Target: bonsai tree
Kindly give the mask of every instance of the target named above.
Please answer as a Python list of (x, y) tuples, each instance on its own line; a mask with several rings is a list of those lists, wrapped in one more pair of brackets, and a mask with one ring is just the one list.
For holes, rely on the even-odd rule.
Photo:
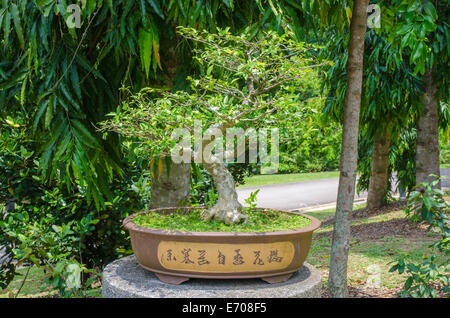
[[(240, 36), (233, 35), (226, 29), (214, 34), (179, 27), (179, 34), (194, 46), (195, 59), (203, 70), (203, 77), (195, 79), (189, 78), (191, 85), (191, 92), (170, 92), (147, 88), (123, 102), (111, 119), (101, 124), (102, 131), (112, 131), (139, 139), (142, 151), (153, 157), (173, 156), (175, 149), (179, 149), (184, 159), (201, 162), (213, 179), (218, 196), (217, 203), (202, 213), (202, 219), (206, 221), (213, 219), (230, 224), (236, 224), (249, 219), (243, 212), (243, 206), (239, 203), (233, 179), (218, 151), (217, 136), (226, 134), (227, 129), (238, 127), (243, 129), (276, 123), (283, 120), (284, 110), (291, 107), (299, 108), (301, 102), (298, 97), (298, 93), (306, 76), (314, 76), (313, 68), (320, 66), (314, 59), (314, 48), (295, 41), (289, 32), (281, 36), (272, 32), (264, 34), (261, 38), (253, 40), (247, 33)], [(211, 123), (209, 127), (201, 131), (213, 134), (212, 138), (202, 138), (196, 150), (185, 146), (183, 150), (175, 147), (179, 144), (179, 138), (174, 138), (174, 131), (187, 131), (182, 138), (188, 145), (192, 140), (192, 133), (199, 135), (193, 128), (198, 122)]]

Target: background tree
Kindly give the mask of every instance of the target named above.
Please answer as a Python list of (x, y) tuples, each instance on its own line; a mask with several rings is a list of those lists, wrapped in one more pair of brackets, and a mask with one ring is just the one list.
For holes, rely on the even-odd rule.
[[(368, 190), (367, 208), (377, 208), (386, 203), (391, 186), (390, 181), (394, 163), (405, 158), (397, 156), (395, 152), (391, 153), (391, 148), (396, 146), (404, 135), (406, 127), (413, 128), (410, 123), (414, 121), (417, 111), (416, 106), (421, 94), (421, 82), (419, 77), (413, 75), (411, 67), (387, 40), (387, 36), (383, 34), (377, 34), (376, 29), (366, 31), (363, 80), (363, 92), (361, 106), (358, 169), (360, 176), (358, 180), (358, 191)], [(345, 65), (343, 61), (336, 60), (333, 66), (328, 69), (325, 81), (329, 97), (326, 103), (325, 112), (331, 118), (338, 121), (342, 121), (343, 113), (344, 93), (346, 88)], [(335, 34), (325, 50), (330, 57), (339, 56), (346, 53), (344, 40)], [(414, 181), (406, 183), (404, 177), (400, 178), (402, 188), (414, 186)], [(408, 169), (408, 173), (412, 174), (415, 172)]]
[[(340, 176), (332, 246), (330, 262), (329, 289), (333, 297), (344, 297), (348, 295), (347, 284), (347, 266), (350, 232), (348, 214), (352, 212), (356, 180), (358, 135), (361, 99), (365, 28), (369, 1), (364, 0), (358, 1), (317, 1), (303, 2), (302, 6), (293, 4), (289, 1), (290, 6), (282, 9), (287, 12), (289, 22), (298, 37), (314, 34), (319, 38), (317, 30), (327, 31), (331, 26), (343, 35), (348, 34), (348, 57), (346, 57), (347, 73), (346, 72), (347, 84), (345, 94), (345, 103), (343, 122), (343, 135), (340, 164)], [(350, 23), (350, 33), (343, 32)], [(296, 17), (296, 12), (302, 13)]]
[[(438, 119), (447, 117), (442, 115), (443, 108), (441, 102), (448, 100), (448, 80), (446, 76), (449, 72), (448, 52), (449, 48), (448, 35), (449, 26), (447, 19), (449, 12), (449, 5), (447, 1), (410, 1), (396, 0), (386, 5), (382, 13), (382, 17), (385, 21), (383, 28), (388, 31), (390, 42), (409, 55), (409, 61), (414, 67), (414, 74), (421, 74), (423, 82), (423, 92), (417, 124), (416, 175), (416, 184), (433, 181), (429, 174), (440, 175), (439, 152), (439, 122), (445, 129), (448, 123)], [(440, 183), (437, 183), (436, 187), (440, 187)]]
[(350, 232), (350, 225), (348, 217), (353, 208), (356, 178), (357, 162), (357, 153), (359, 123), (361, 99), (364, 47), (364, 38), (367, 14), (368, 0), (361, 0), (354, 3), (350, 28), (350, 35), (348, 45), (347, 76), (347, 85), (345, 99), (342, 148), (338, 194), (332, 243), (330, 263), (329, 286), (330, 292), (333, 297), (346, 297), (348, 294), (347, 283), (347, 267)]

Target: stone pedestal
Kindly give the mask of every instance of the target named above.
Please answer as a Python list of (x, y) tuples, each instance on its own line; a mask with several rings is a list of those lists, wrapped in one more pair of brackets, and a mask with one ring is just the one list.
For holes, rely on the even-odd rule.
[(288, 281), (276, 284), (269, 284), (259, 279), (233, 279), (227, 280), (205, 279), (192, 279), (180, 285), (172, 285), (160, 281), (155, 274), (142, 268), (133, 255), (117, 260), (106, 266), (103, 272), (103, 285), (102, 294), (104, 298), (316, 298), (321, 297), (321, 273), (307, 262), (299, 271), (294, 273)]

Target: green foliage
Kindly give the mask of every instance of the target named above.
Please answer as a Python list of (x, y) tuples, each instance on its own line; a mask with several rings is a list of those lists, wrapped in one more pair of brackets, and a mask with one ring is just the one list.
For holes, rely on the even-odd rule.
[(424, 262), (417, 264), (409, 262), (406, 264), (404, 259), (399, 259), (395, 265), (391, 267), (390, 272), (397, 271), (401, 274), (405, 272), (408, 274), (408, 279), (404, 282), (403, 291), (399, 294), (403, 297), (426, 298), (436, 298), (437, 296), (436, 283), (445, 285), (440, 290), (444, 293), (448, 293), (450, 284), (448, 274), (449, 266), (443, 266), (437, 262), (434, 255), (429, 258), (424, 257)]
[[(150, 176), (140, 171), (143, 166), (148, 167), (148, 160), (138, 158), (132, 141), (122, 144), (118, 137), (110, 135), (106, 138), (96, 130), (93, 124), (103, 120), (105, 114), (114, 110), (121, 99), (118, 89), (122, 86), (131, 86), (133, 91), (149, 85), (189, 89), (185, 80), (187, 74), (194, 74), (190, 60), (190, 48), (186, 41), (179, 41), (175, 34), (175, 27), (179, 25), (215, 30), (217, 26), (232, 26), (233, 31), (249, 26), (254, 35), (264, 28), (280, 28), (282, 19), (273, 19), (272, 9), (263, 3), (214, 0), (205, 2), (167, 1), (144, 1), (124, 0), (110, 1), (90, 0), (85, 2), (48, 0), (44, 1), (2, 0), (0, 5), (0, 130), (0, 203), (6, 203), (6, 211), (12, 213), (16, 207), (28, 213), (33, 222), (45, 222), (48, 212), (58, 213), (57, 225), (74, 224), (94, 215), (93, 220), (98, 220), (94, 230), (83, 236), (79, 254), (75, 249), (69, 260), (86, 264), (86, 268), (100, 267), (116, 258), (129, 248), (127, 236), (121, 227), (121, 220), (130, 213), (147, 205)], [(66, 9), (71, 2), (82, 6), (82, 24), (80, 29), (70, 29), (66, 22), (69, 14)], [(10, 262), (1, 267), (1, 284), (5, 287), (15, 271), (14, 265)], [(7, 246), (7, 256), (13, 255), (10, 238), (1, 231), (0, 244)], [(45, 201), (50, 192), (55, 198), (50, 202)]]
[[(341, 126), (335, 122), (327, 120), (323, 113), (324, 99), (318, 96), (318, 91), (316, 90), (317, 95), (306, 100), (300, 109), (296, 108), (287, 111), (287, 116), (295, 118), (295, 122), (291, 118), (280, 130), (280, 135), (282, 139), (280, 143), (280, 158), (279, 173), (299, 173), (310, 172), (331, 171), (339, 168), (340, 151), (342, 139), (341, 138)], [(318, 85), (317, 79), (315, 84)]]
[(389, 158), (391, 173), (396, 170), (397, 174), (396, 177), (398, 183), (397, 185), (398, 189), (403, 189), (409, 192), (414, 188), (416, 180), (416, 129), (408, 126), (400, 130), (399, 138), (396, 143), (391, 146)]
[(428, 0), (416, 0), (412, 1), (400, 0), (395, 0), (385, 7), (382, 13), (382, 18), (385, 22), (384, 30), (388, 32), (390, 42), (399, 47), (400, 51), (408, 51), (410, 64), (415, 65), (414, 73), (424, 74), (426, 69), (430, 69), (434, 67), (440, 72), (444, 72), (448, 67), (448, 50), (449, 46), (448, 37), (448, 22), (445, 17), (448, 17), (449, 9), (448, 3), (439, 1), (434, 3)]
[(422, 183), (416, 187), (417, 190), (412, 192), (408, 197), (407, 209), (406, 210), (407, 215), (411, 217), (413, 221), (425, 220), (429, 224), (429, 228), (437, 228), (444, 237), (448, 237), (450, 234), (450, 227), (449, 229), (450, 221), (447, 215), (449, 211), (450, 204), (443, 199), (444, 192), (436, 186), (439, 181), (436, 175), (436, 180), (430, 183)]
[[(12, 260), (20, 262), (12, 266), (8, 263), (2, 268), (2, 272), (5, 276), (1, 282), (5, 288), (20, 264), (42, 266), (52, 275), (49, 282), (65, 296), (72, 295), (76, 289), (72, 288), (68, 289), (64, 279), (70, 274), (67, 270), (72, 269), (80, 273), (90, 273), (94, 270), (100, 270), (108, 263), (130, 250), (128, 235), (121, 225), (123, 218), (143, 207), (139, 203), (137, 194), (131, 189), (124, 191), (119, 188), (115, 192), (116, 197), (104, 214), (98, 214), (93, 206), (88, 204), (82, 192), (73, 197), (56, 188), (52, 191), (44, 190), (41, 198), (35, 198), (35, 206), (25, 201), (15, 205), (15, 211), (10, 211), (0, 223), (2, 230), (0, 234), (0, 244), (6, 247), (6, 251)], [(81, 282), (83, 287), (88, 287), (91, 283), (86, 276)]]
[[(0, 124), (0, 202), (6, 202), (5, 208), (2, 207), (0, 221), (0, 246), (6, 247), (6, 256), (4, 260), (10, 260), (1, 266), (0, 283), (3, 289), (14, 277), (17, 265), (14, 261), (22, 261), (27, 265), (37, 264), (47, 267), (49, 271), (58, 264), (61, 271), (51, 278), (58, 281), (53, 285), (63, 293), (65, 278), (69, 277), (69, 270), (87, 273), (93, 269), (100, 269), (130, 249), (128, 235), (122, 227), (121, 221), (131, 213), (145, 207), (148, 202), (148, 181), (139, 170), (140, 165), (130, 148), (130, 166), (124, 165), (122, 178), (116, 178), (111, 190), (114, 199), (110, 203), (106, 202), (106, 207), (102, 213), (97, 212), (94, 204), (86, 200), (86, 189), (79, 184), (76, 191), (68, 191), (64, 182), (53, 182), (49, 184), (43, 180), (38, 172), (39, 162), (35, 142), (32, 138), (32, 128), (26, 125), (26, 119), (17, 117)], [(86, 287), (87, 278), (81, 281)]]
[(305, 36), (309, 36), (314, 40), (324, 40), (321, 33), (328, 28), (336, 30), (340, 35), (344, 34), (345, 28), (349, 27), (352, 13), (353, 1), (341, 0), (333, 0), (323, 1), (319, 0), (299, 1), (285, 0), (287, 1), (273, 1), (278, 6), (278, 11), (282, 12), (298, 39), (305, 39)]
[[(90, 0), (86, 2), (50, 0), (40, 1), (0, 0), (0, 203), (6, 203), (6, 212), (14, 211), (16, 205), (29, 214), (33, 222), (45, 222), (48, 212), (59, 213), (55, 222), (58, 226), (80, 222), (89, 216), (98, 221), (95, 229), (84, 235), (79, 253), (74, 248), (69, 260), (85, 264), (87, 268), (100, 267), (116, 258), (129, 249), (129, 242), (121, 224), (122, 219), (130, 213), (145, 207), (148, 201), (150, 176), (141, 172), (143, 166), (148, 167), (148, 160), (137, 158), (133, 142), (122, 143), (117, 136), (105, 137), (95, 129), (94, 124), (104, 119), (105, 114), (114, 110), (120, 101), (119, 87), (129, 86), (136, 90), (148, 85), (188, 89), (185, 79), (187, 74), (194, 74), (190, 60), (190, 47), (175, 36), (175, 26), (180, 25), (215, 30), (217, 26), (232, 26), (233, 32), (249, 25), (256, 34), (261, 28), (275, 28), (281, 26), (281, 20), (271, 20), (272, 12), (269, 7), (261, 8), (253, 2), (241, 2), (214, 0), (205, 2), (167, 1), (154, 0), (150, 1), (119, 0), (115, 1)], [(70, 29), (66, 22), (69, 15), (67, 8), (72, 2), (81, 5), (81, 28)], [(5, 287), (14, 275), (15, 266), (10, 262), (1, 267), (0, 284)], [(13, 255), (9, 238), (1, 231), (0, 244), (7, 246), (7, 256)], [(50, 192), (55, 198), (50, 202), (45, 201)]]
[(244, 207), (247, 209), (252, 210), (256, 208), (256, 206), (257, 196), (260, 191), (260, 189), (259, 189), (254, 192), (250, 193), (250, 195), (246, 200), (245, 198), (245, 203), (248, 204), (248, 207)]
[(206, 205), (209, 207), (213, 206), (217, 201), (218, 197), (217, 195), (212, 177), (206, 171), (203, 166), (195, 164), (191, 164), (192, 170), (191, 182), (190, 203), (193, 206), (202, 205)]
[[(39, 163), (39, 174), (49, 181), (61, 178), (69, 189), (77, 188), (79, 183), (86, 188), (88, 201), (93, 201), (99, 211), (113, 198), (108, 185), (120, 171), (122, 154), (119, 139), (113, 136), (105, 139), (94, 127), (95, 123), (105, 119), (104, 115), (112, 111), (120, 102), (119, 87), (130, 86), (135, 91), (147, 86), (186, 88), (186, 75), (194, 72), (190, 65), (190, 48), (176, 38), (175, 29), (178, 25), (215, 30), (217, 26), (232, 26), (234, 31), (250, 25), (256, 34), (260, 29), (280, 26), (281, 20), (270, 20), (273, 15), (270, 7), (263, 8), (252, 1), (235, 3), (229, 0), (193, 1), (180, 1), (90, 0), (86, 2), (51, 0), (40, 1), (14, 0), (2, 0), (0, 10), (0, 118), (4, 119), (18, 110), (26, 114), (33, 128), (33, 139), (36, 143)], [(81, 28), (70, 28), (67, 22), (70, 14), (66, 9), (72, 2), (81, 5)]]
[[(390, 186), (384, 200), (388, 200), (393, 192), (400, 189), (407, 191), (411, 191), (415, 185), (416, 149), (416, 130), (413, 123), (409, 123), (408, 126), (398, 128), (394, 135), (397, 136), (391, 143), (389, 154), (389, 164)], [(357, 185), (357, 192), (366, 191), (369, 189), (369, 185), (371, 173), (373, 142), (373, 138), (367, 130), (361, 132), (359, 139), (358, 148), (359, 159), (358, 164), (358, 171), (360, 174)], [(394, 171), (396, 174), (394, 180)], [(393, 183), (395, 179), (396, 184)]]
[[(442, 101), (447, 101), (449, 94), (448, 78), (449, 68), (449, 54), (450, 50), (449, 39), (449, 28), (448, 17), (450, 13), (450, 7), (447, 1), (413, 0), (395, 0), (386, 5), (382, 3), (381, 23), (383, 27), (378, 32), (386, 32), (389, 36), (388, 40), (400, 54), (406, 54), (410, 63), (413, 67), (413, 73), (422, 75), (427, 71), (434, 71), (434, 80), (438, 88), (438, 99)], [(448, 120), (444, 123), (444, 127), (448, 125)]]
[[(45, 218), (38, 220), (33, 220), (27, 211), (19, 206), (16, 211), (9, 214), (5, 221), (0, 221), (1, 226), (8, 241), (15, 246), (12, 250), (14, 257), (18, 262), (17, 266), (24, 265), (42, 267), (49, 273), (42, 288), (51, 287), (58, 290), (61, 296), (67, 297), (72, 296), (82, 296), (87, 288), (98, 279), (98, 274), (94, 269), (89, 269), (72, 257), (81, 252), (82, 238), (94, 230), (99, 220), (90, 215), (78, 222), (72, 221), (58, 225), (59, 221), (58, 216), (47, 213)], [(83, 275), (90, 275), (84, 280)], [(35, 209), (34, 213), (39, 212)]]
[[(399, 187), (403, 189), (411, 189), (415, 184), (415, 124), (421, 108), (422, 81), (418, 75), (414, 75), (413, 66), (408, 61), (408, 55), (388, 40), (388, 35), (375, 29), (366, 31), (362, 94), (361, 102), (360, 129), (358, 147), (358, 172), (360, 176), (358, 180), (357, 191), (368, 191), (371, 173), (372, 153), (375, 136), (385, 131), (388, 133), (391, 145), (389, 155), (389, 174), (396, 172)], [(346, 89), (346, 59), (336, 58), (333, 65), (328, 68), (325, 78), (325, 87), (328, 91), (328, 96), (324, 113), (334, 120), (341, 121), (343, 117), (343, 108)], [(333, 35), (334, 41), (330, 41), (325, 52), (334, 56), (347, 56), (346, 41), (337, 35)], [(391, 191), (396, 190), (394, 185), (386, 194), (385, 201), (389, 198)]]
[(391, 267), (390, 272), (397, 271), (401, 274), (405, 272), (409, 275), (400, 294), (404, 297), (436, 297), (439, 290), (447, 295), (450, 291), (450, 278), (448, 274), (450, 270), (450, 237), (450, 220), (447, 218), (450, 211), (450, 203), (443, 199), (443, 192), (435, 187), (439, 179), (435, 179), (432, 183), (422, 183), (417, 186), (417, 190), (410, 193), (407, 204), (406, 213), (415, 222), (425, 221), (429, 226), (428, 230), (432, 230), (442, 236), (440, 240), (432, 244), (431, 247), (445, 254), (448, 258), (442, 263), (438, 263), (434, 254), (431, 257), (425, 256), (422, 263), (418, 263), (408, 262), (407, 257), (402, 257)]
[[(415, 184), (415, 122), (422, 109), (421, 95), (423, 90), (423, 85), (420, 75), (433, 66), (437, 72), (436, 80), (438, 84), (440, 100), (445, 102), (448, 90), (448, 23), (445, 19), (448, 14), (448, 5), (442, 2), (397, 0), (389, 3), (378, 1), (370, 1), (381, 6), (381, 29), (367, 29), (365, 40), (365, 49), (359, 144), (358, 172), (361, 176), (358, 182), (358, 191), (367, 190), (371, 171), (371, 159), (374, 136), (385, 128), (391, 137), (390, 164), (389, 170), (397, 173), (400, 188), (411, 189)], [(328, 68), (324, 78), (324, 87), (328, 92), (328, 98), (325, 107), (325, 113), (334, 120), (342, 121), (346, 84), (347, 40), (336, 31), (329, 34), (331, 40), (327, 42), (325, 51), (334, 63)], [(444, 102), (441, 102), (439, 113), (439, 124), (444, 129), (448, 124), (448, 112)]]

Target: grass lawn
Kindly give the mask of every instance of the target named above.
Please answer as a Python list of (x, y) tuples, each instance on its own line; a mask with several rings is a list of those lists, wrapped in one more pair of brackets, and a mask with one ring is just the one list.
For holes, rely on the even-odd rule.
[[(43, 282), (46, 275), (43, 270), (32, 266), (27, 278), (17, 298), (39, 298), (58, 297), (58, 292), (47, 289), (42, 289)], [(26, 274), (28, 268), (22, 268), (18, 270), (18, 274), (15, 278), (10, 284), (7, 289), (0, 290), (0, 298), (14, 298), (22, 283)], [(96, 288), (90, 290), (86, 292), (86, 297), (101, 297), (101, 288)]]
[(240, 188), (244, 188), (275, 184), (303, 181), (319, 179), (335, 178), (339, 177), (339, 171), (331, 171), (329, 172), (303, 173), (295, 174), (286, 174), (264, 175), (257, 175), (245, 178), (245, 184), (237, 186)]
[[(261, 186), (275, 184), (303, 181), (319, 179), (334, 178), (339, 178), (339, 171), (330, 171), (328, 172), (305, 173), (291, 174), (286, 174), (264, 175), (257, 175), (245, 178), (245, 182), (243, 185), (239, 185), (238, 188), (244, 188)], [(441, 164), (440, 168), (450, 168), (450, 164)]]
[[(55, 292), (45, 291), (41, 289), (42, 284), (45, 274), (43, 270), (35, 267), (32, 267), (18, 297), (28, 297), (32, 298), (43, 297), (49, 297), (57, 293)], [(19, 273), (5, 290), (0, 290), (0, 298), (13, 298), (17, 293), (24, 279), (27, 272), (27, 268), (22, 268), (18, 270), (18, 274)]]
[[(39, 297), (50, 296), (49, 291), (45, 292), (41, 290), (42, 281), (45, 275), (43, 270), (38, 268), (32, 267), (25, 282), (19, 295), (19, 297)], [(0, 298), (5, 298), (14, 297), (17, 293), (27, 272), (27, 268), (22, 268), (18, 270), (19, 273), (9, 285), (8, 288), (0, 291)]]
[[(430, 255), (432, 250), (428, 246), (437, 239), (437, 234), (427, 233), (425, 226), (416, 224), (405, 218), (404, 210), (395, 207), (363, 218), (354, 218), (351, 223), (352, 235), (348, 263), (348, 280), (350, 297), (396, 297), (396, 293), (401, 290), (406, 277), (405, 273), (399, 276), (398, 272), (390, 273), (391, 264), (401, 255), (409, 254), (410, 260), (420, 262), (424, 255)], [(334, 209), (321, 211), (307, 213), (321, 220), (324, 224), (314, 234), (311, 249), (307, 261), (320, 270), (323, 276), (324, 298), (328, 295), (327, 291), (330, 253), (332, 238)], [(374, 269), (381, 275), (381, 288), (374, 288), (366, 286), (367, 281)], [(445, 254), (438, 255), (438, 260), (445, 260)], [(354, 208), (356, 214), (363, 206), (359, 205)]]

